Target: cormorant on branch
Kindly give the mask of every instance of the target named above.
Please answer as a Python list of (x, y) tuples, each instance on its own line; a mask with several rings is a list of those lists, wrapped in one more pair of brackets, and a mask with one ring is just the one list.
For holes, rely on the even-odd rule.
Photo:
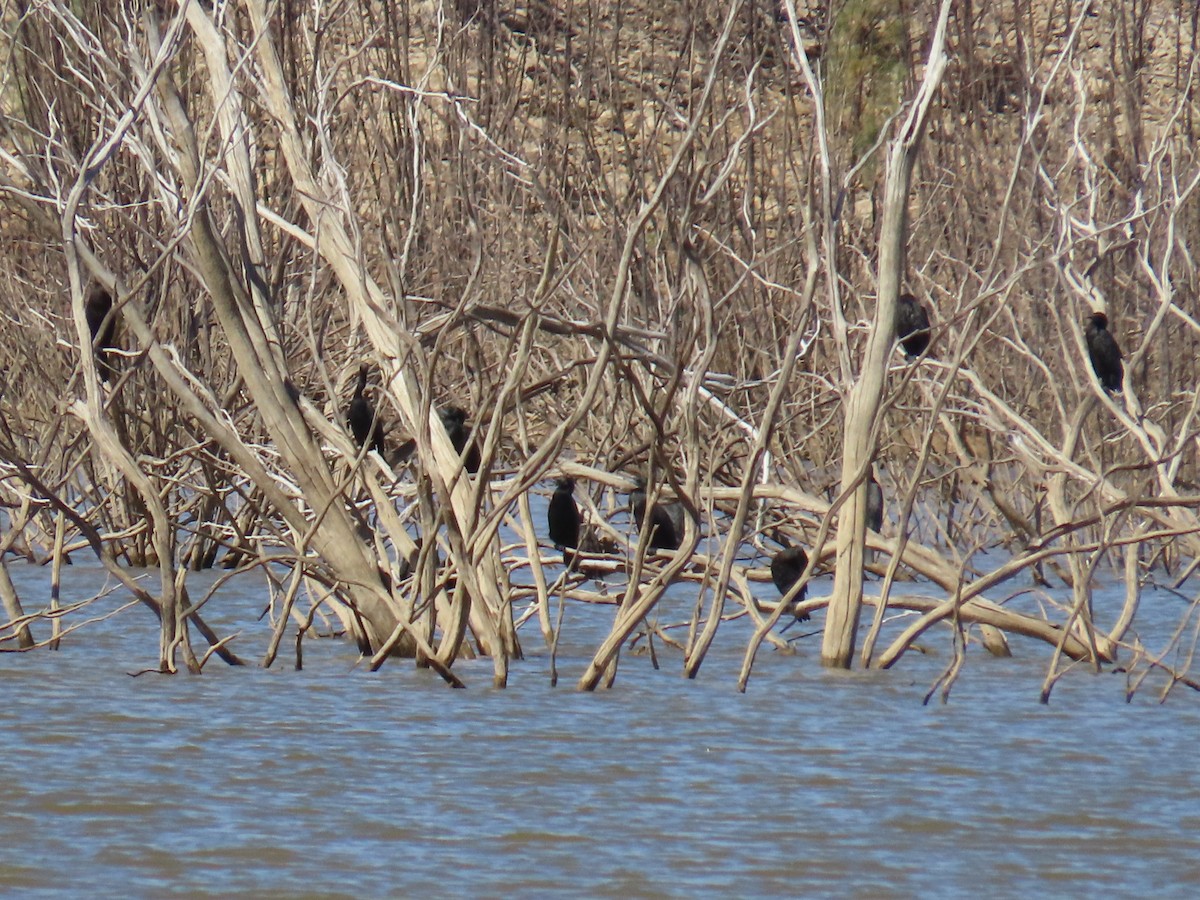
[(368, 376), (368, 366), (364, 363), (359, 368), (356, 387), (346, 415), (347, 422), (357, 444), (361, 447), (369, 444), (371, 449), (384, 455), (384, 444), (382, 423), (377, 416), (374, 408), (364, 395)]
[(908, 360), (912, 361), (924, 353), (930, 342), (930, 319), (924, 306), (910, 293), (903, 293), (898, 299), (896, 318), (896, 332)]
[[(782, 596), (786, 596), (794, 584), (798, 581), (808, 564), (808, 555), (802, 547), (786, 547), (775, 554), (771, 561), (770, 567), (773, 583)], [(795, 604), (805, 601), (808, 587), (805, 583), (794, 599)], [(807, 613), (796, 614), (796, 621), (808, 621), (810, 617)]]
[(96, 363), (97, 373), (101, 381), (107, 383), (115, 371), (110, 362), (111, 357), (110, 350), (114, 349), (113, 339), (117, 317), (110, 315), (113, 305), (112, 295), (101, 284), (93, 284), (85, 301), (85, 316), (92, 342)]
[(880, 532), (882, 527), (884, 502), (882, 490), (873, 471), (868, 474), (866, 523), (869, 529), (876, 532)]
[(581, 523), (579, 510), (573, 496), (575, 482), (573, 478), (565, 477), (556, 481), (556, 488), (549, 502), (547, 513), (548, 528), (550, 539), (559, 550), (566, 548), (578, 548)]
[[(472, 474), (477, 473), (481, 462), (478, 444), (472, 440), (472, 427), (466, 423), (467, 415), (466, 411), (460, 407), (452, 405), (438, 409), (439, 418), (456, 453), (461, 456), (469, 441), (471, 445), (465, 461), (466, 470)], [(417, 449), (416, 438), (410, 438), (397, 448), (391, 461), (391, 465), (397, 465), (409, 459)]]
[(629, 495), (630, 508), (639, 531), (650, 524), (649, 546), (656, 549), (677, 550), (683, 537), (684, 523), (684, 509), (678, 502), (658, 503), (647, 512), (646, 481), (639, 476), (635, 479), (636, 487)]
[(473, 474), (478, 472), (480, 465), (480, 453), (477, 443), (472, 440), (472, 427), (466, 423), (467, 412), (460, 407), (453, 405), (439, 409), (439, 416), (450, 440), (456, 452), (461, 457), (469, 441), (470, 445), (464, 464), (468, 473)]
[(1122, 354), (1115, 339), (1108, 330), (1108, 319), (1104, 312), (1097, 311), (1093, 313), (1087, 321), (1085, 332), (1086, 343), (1092, 367), (1103, 389), (1111, 393), (1116, 393), (1122, 391), (1123, 375)]

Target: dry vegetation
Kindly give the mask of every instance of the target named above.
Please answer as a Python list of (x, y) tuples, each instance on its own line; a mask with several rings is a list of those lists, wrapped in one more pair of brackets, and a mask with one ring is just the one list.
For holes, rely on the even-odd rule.
[[(1196, 595), (1198, 394), (1197, 5), (1191, 0), (950, 2), (946, 68), (915, 154), (899, 268), (880, 264), (888, 154), (922, 84), (940, 4), (929, 0), (617, 2), (613, 0), (97, 3), (27, 2), (3, 4), (2, 277), (0, 496), (10, 506), (0, 550), (43, 562), (90, 549), (163, 623), (159, 668), (200, 670), (192, 630), (231, 663), (237, 649), (207, 627), (186, 573), (218, 563), (262, 572), (276, 600), (269, 664), (290, 622), (304, 635), (323, 613), (333, 613), (375, 664), (408, 655), (457, 684), (452, 663), (464, 653), (489, 655), (499, 684), (520, 652), (513, 610), (533, 598), (545, 641), (556, 641), (552, 599), (597, 600), (588, 577), (556, 570), (526, 493), (560, 471), (578, 478), (593, 531), (618, 549), (594, 564), (629, 571), (618, 617), (581, 685), (601, 684), (668, 584), (693, 578), (701, 599), (682, 655), (695, 676), (719, 620), (744, 610), (760, 623), (742, 675), (781, 614), (751, 602), (744, 544), (770, 549), (780, 537), (822, 549), (814, 564), (833, 568), (839, 508), (864, 482), (841, 465), (849, 434), (877, 464), (890, 504), (883, 535), (865, 535), (886, 578), (861, 662), (891, 666), (928, 627), (943, 622), (1003, 653), (1007, 632), (1044, 638), (1054, 655), (1129, 667), (1131, 690), (1168, 652), (1131, 637), (1142, 587), (1153, 578)], [(875, 312), (897, 278), (933, 312), (934, 347), (917, 365), (890, 350), (878, 413), (847, 424), (846, 401), (865, 369), (871, 332), (893, 333)], [(607, 520), (637, 472), (685, 503), (689, 524), (679, 554), (650, 554)], [(90, 281), (108, 285), (118, 299), (119, 375), (106, 385), (95, 376), (83, 305)], [(1087, 364), (1082, 320), (1105, 308), (1126, 356), (1126, 391), (1106, 395)], [(362, 360), (388, 431), (385, 455), (358, 453), (341, 420)], [(1072, 586), (1075, 602), (1033, 618), (982, 598), (1012, 576)], [(463, 474), (436, 413), (450, 403), (470, 409), (484, 460), (478, 477)], [(35, 646), (53, 609), (24, 613), (5, 573), (3, 647)], [(1126, 578), (1127, 602), (1116, 621), (1093, 621), (1090, 585), (1106, 570)], [(922, 610), (901, 634), (879, 634), (885, 606)], [(928, 579), (935, 599), (889, 597), (893, 578)], [(1000, 547), (1010, 562), (980, 571), (967, 562), (977, 550)], [(833, 602), (857, 624), (858, 588)], [(156, 590), (131, 578), (144, 565), (160, 571)], [(825, 660), (848, 665), (853, 637), (841, 646)]]

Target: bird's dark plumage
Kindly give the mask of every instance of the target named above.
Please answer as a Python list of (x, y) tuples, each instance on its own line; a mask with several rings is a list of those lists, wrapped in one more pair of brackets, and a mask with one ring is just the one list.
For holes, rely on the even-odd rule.
[(1108, 392), (1120, 392), (1122, 388), (1123, 376), (1122, 354), (1115, 339), (1108, 330), (1108, 318), (1103, 312), (1094, 312), (1088, 320), (1085, 331), (1086, 344), (1092, 366), (1102, 387)]
[(368, 366), (364, 363), (359, 369), (356, 388), (346, 414), (346, 420), (359, 447), (369, 445), (371, 449), (384, 454), (383, 428), (370, 401), (364, 395), (368, 374)]
[(904, 293), (898, 299), (896, 318), (896, 332), (907, 358), (911, 361), (924, 353), (930, 342), (930, 320), (926, 309), (912, 294)]
[(461, 456), (470, 442), (470, 446), (464, 464), (468, 472), (472, 474), (477, 473), (480, 466), (480, 452), (477, 444), (472, 439), (472, 427), (466, 422), (467, 414), (465, 410), (460, 407), (454, 405), (439, 409), (439, 416), (450, 440), (456, 452)]
[(866, 517), (867, 527), (873, 531), (877, 532), (881, 530), (883, 518), (883, 492), (873, 473), (869, 473), (868, 477), (867, 496), (867, 510)]
[(578, 548), (579, 542), (581, 520), (579, 511), (573, 495), (575, 480), (568, 477), (557, 480), (554, 493), (550, 500), (547, 513), (549, 537), (557, 548)]
[(111, 294), (102, 285), (94, 284), (91, 288), (85, 302), (85, 316), (94, 349), (98, 376), (106, 383), (114, 372), (110, 360), (116, 321), (114, 316), (109, 315), (113, 305)]
[[(786, 547), (774, 555), (770, 566), (773, 582), (781, 595), (786, 595), (803, 573), (808, 564), (808, 556), (802, 547)], [(807, 594), (807, 583), (800, 590), (793, 600), (798, 603), (803, 601)], [(808, 614), (801, 614), (796, 617), (800, 622), (809, 620)]]
[(647, 512), (646, 481), (639, 477), (634, 491), (629, 494), (630, 508), (639, 530), (650, 526), (649, 546), (656, 549), (673, 550), (678, 549), (683, 536), (684, 524), (684, 511), (682, 505), (676, 502), (666, 503), (660, 502)]
[[(477, 472), (480, 465), (480, 452), (477, 444), (472, 439), (472, 428), (466, 421), (468, 413), (459, 406), (446, 406), (438, 409), (439, 418), (455, 450), (460, 456), (470, 441), (471, 446), (465, 461), (466, 470), (473, 474)], [(398, 446), (393, 454), (392, 465), (397, 465), (409, 459), (417, 449), (416, 438), (411, 438)]]

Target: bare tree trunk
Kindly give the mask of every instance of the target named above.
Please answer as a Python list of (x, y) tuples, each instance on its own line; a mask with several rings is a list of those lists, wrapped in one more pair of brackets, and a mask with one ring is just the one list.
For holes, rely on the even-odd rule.
[(895, 342), (897, 301), (903, 277), (909, 185), (928, 114), (947, 63), (945, 40), (951, 0), (943, 0), (932, 38), (925, 74), (914, 103), (896, 139), (889, 146), (878, 260), (878, 294), (875, 314), (860, 375), (850, 391), (843, 431), (842, 492), (848, 495), (839, 515), (835, 583), (822, 641), (822, 663), (828, 667), (850, 668), (861, 613), (867, 496), (867, 473), (875, 452), (876, 423), (886, 379), (888, 359)]
[[(11, 580), (6, 561), (0, 556), (0, 602), (3, 606), (5, 612), (11, 623), (20, 619), (25, 615), (15, 588)], [(35, 641), (27, 624), (21, 624), (17, 630), (18, 646), (22, 649), (29, 649), (35, 645)]]

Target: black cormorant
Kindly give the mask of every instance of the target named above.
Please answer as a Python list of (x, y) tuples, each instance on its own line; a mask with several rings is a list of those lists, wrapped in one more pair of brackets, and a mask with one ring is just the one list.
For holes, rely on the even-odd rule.
[(579, 547), (579, 541), (581, 520), (579, 511), (573, 496), (575, 482), (573, 478), (566, 477), (556, 480), (556, 488), (549, 502), (547, 514), (548, 528), (550, 539), (558, 549)]
[[(773, 582), (780, 594), (786, 596), (808, 565), (808, 555), (802, 547), (786, 547), (775, 554), (771, 561), (770, 567)], [(807, 583), (799, 591), (794, 599), (795, 604), (805, 600), (807, 593)], [(806, 613), (796, 614), (797, 621), (808, 621), (810, 616)]]
[(384, 455), (384, 447), (382, 423), (378, 418), (370, 401), (364, 396), (368, 375), (368, 368), (366, 364), (362, 364), (359, 369), (356, 388), (346, 414), (346, 420), (359, 447), (369, 444), (371, 449)]
[[(460, 456), (471, 439), (472, 427), (466, 423), (467, 413), (459, 406), (446, 406), (438, 409), (438, 415), (454, 449)], [(409, 459), (417, 449), (416, 438), (411, 438), (397, 446), (391, 461), (391, 465), (397, 465)], [(480, 455), (478, 445), (473, 441), (465, 463), (468, 472), (475, 474), (480, 466)]]
[(630, 508), (639, 531), (644, 528), (649, 520), (651, 528), (649, 539), (649, 546), (656, 549), (677, 550), (682, 539), (684, 526), (684, 511), (682, 505), (676, 502), (658, 503), (648, 512), (650, 517), (647, 521), (646, 480), (638, 476), (635, 488), (629, 495)]
[(472, 427), (466, 423), (467, 412), (460, 407), (454, 405), (439, 409), (440, 418), (455, 451), (461, 456), (470, 441), (470, 447), (464, 463), (467, 472), (473, 474), (477, 473), (480, 466), (480, 452), (477, 444), (472, 439)]
[[(883, 493), (873, 471), (868, 474), (867, 495), (866, 524), (868, 529), (877, 533), (881, 532), (883, 520), (884, 506)], [(876, 551), (867, 546), (864, 550), (864, 561), (869, 564), (874, 564), (876, 556)]]
[(912, 361), (924, 353), (930, 342), (930, 321), (926, 309), (912, 294), (904, 293), (898, 299), (896, 318), (896, 332), (908, 360)]
[(872, 471), (868, 476), (867, 497), (867, 508), (866, 519), (867, 527), (873, 531), (880, 532), (882, 527), (884, 502), (882, 490)]
[(1108, 319), (1104, 312), (1094, 312), (1087, 321), (1085, 337), (1091, 364), (1102, 387), (1108, 392), (1120, 392), (1122, 388), (1123, 376), (1122, 354), (1115, 339), (1108, 330)]
[(114, 347), (113, 342), (116, 320), (110, 313), (113, 305), (111, 294), (101, 285), (93, 283), (85, 302), (85, 315), (95, 354), (97, 373), (102, 382), (108, 382), (115, 370), (111, 367), (109, 351)]

